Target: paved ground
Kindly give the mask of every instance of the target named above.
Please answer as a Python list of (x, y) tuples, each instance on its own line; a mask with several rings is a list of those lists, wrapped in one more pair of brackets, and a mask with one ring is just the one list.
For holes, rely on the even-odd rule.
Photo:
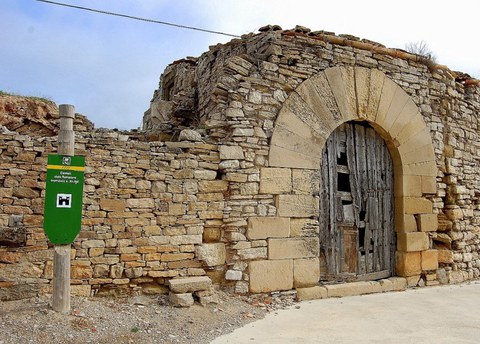
[(402, 292), (397, 292), (303, 302), (286, 310), (275, 312), (263, 319), (236, 330), (231, 334), (217, 338), (211, 344), (230, 343), (303, 343), (412, 343), (416, 344), (431, 343), (439, 344), (444, 343), (480, 343), (480, 281), (467, 284), (413, 289)]

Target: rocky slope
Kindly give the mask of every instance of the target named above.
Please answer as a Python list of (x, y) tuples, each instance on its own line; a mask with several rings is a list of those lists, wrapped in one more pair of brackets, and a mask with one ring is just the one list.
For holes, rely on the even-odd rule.
[[(28, 97), (12, 95), (0, 92), (0, 132), (14, 131), (20, 134), (38, 137), (43, 137), (54, 136), (58, 133), (59, 113), (58, 106), (52, 101), (35, 97)], [(75, 122), (76, 129), (82, 131), (87, 131), (93, 129), (93, 123), (81, 115), (77, 114)]]

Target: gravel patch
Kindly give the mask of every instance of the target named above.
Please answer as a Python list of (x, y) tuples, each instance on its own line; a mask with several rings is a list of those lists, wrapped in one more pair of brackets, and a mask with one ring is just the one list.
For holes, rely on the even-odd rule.
[(251, 322), (264, 317), (267, 313), (289, 306), (294, 302), (295, 294), (291, 292), (277, 293), (272, 295), (238, 296), (217, 291), (219, 303), (203, 306), (196, 304), (189, 308), (177, 308), (169, 305), (167, 296), (137, 296), (128, 298), (78, 297), (71, 297), (71, 312), (67, 315), (59, 314), (50, 308), (51, 297), (41, 297), (23, 300), (0, 302), (0, 344), (35, 343), (104, 343), (108, 344), (133, 343), (208, 343), (215, 338)]

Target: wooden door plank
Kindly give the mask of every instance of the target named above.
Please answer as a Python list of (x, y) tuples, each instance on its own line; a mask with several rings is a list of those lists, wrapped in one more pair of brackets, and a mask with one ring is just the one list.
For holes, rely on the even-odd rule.
[[(355, 125), (355, 157), (357, 170), (358, 198), (355, 203), (359, 209), (359, 221), (358, 226), (359, 230), (365, 231), (366, 224), (365, 220), (366, 206), (367, 202), (366, 201), (368, 193), (367, 174), (366, 150), (365, 127), (360, 125)], [(357, 263), (357, 273), (366, 273), (366, 265), (365, 256), (362, 256), (362, 252), (360, 249), (360, 245), (365, 253), (365, 234), (361, 238), (359, 234), (358, 242)], [(359, 241), (363, 238), (362, 242)]]
[(336, 206), (336, 190), (338, 181), (336, 169), (338, 155), (337, 154), (337, 144), (338, 136), (337, 131), (334, 131), (328, 141), (327, 151), (328, 157), (328, 162), (329, 198), (330, 213), (329, 234), (330, 253), (329, 256), (329, 273), (335, 274), (339, 272), (338, 269), (338, 238)]
[(386, 220), (385, 229), (387, 238), (386, 257), (386, 265), (390, 270), (392, 275), (395, 270), (395, 262), (396, 240), (394, 224), (394, 216), (395, 212), (394, 203), (394, 186), (393, 163), (390, 154), (387, 148), (385, 149), (386, 165), (386, 200), (387, 198), (386, 207)]
[(371, 251), (372, 247), (371, 243), (373, 239), (373, 234), (375, 230), (376, 223), (375, 212), (376, 208), (374, 202), (374, 198), (375, 196), (373, 191), (375, 188), (375, 172), (376, 166), (374, 138), (374, 130), (367, 127), (365, 135), (366, 145), (367, 179), (367, 209), (366, 214), (365, 253), (366, 273), (372, 272), (374, 258), (370, 251)]
[(319, 235), (321, 252), (320, 253), (320, 266), (325, 268), (325, 271), (320, 271), (322, 279), (324, 274), (327, 274), (329, 270), (328, 266), (329, 248), (330, 242), (328, 232), (329, 234), (329, 221), (330, 217), (329, 198), (328, 173), (328, 163), (329, 165), (327, 150), (327, 142), (322, 153), (320, 186), (319, 209), (319, 224), (320, 228)]
[(358, 275), (356, 280), (358, 281), (362, 281), (375, 280), (387, 278), (391, 276), (390, 270), (388, 269), (384, 270), (383, 270), (370, 273), (361, 275)]

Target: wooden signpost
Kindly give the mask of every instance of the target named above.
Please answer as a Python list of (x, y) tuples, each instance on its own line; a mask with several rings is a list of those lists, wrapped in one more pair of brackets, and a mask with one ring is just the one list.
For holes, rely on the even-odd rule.
[(44, 229), (47, 236), (54, 245), (54, 255), (53, 266), (54, 270), (53, 281), (53, 294), (52, 307), (56, 312), (66, 313), (70, 312), (70, 261), (71, 245), (80, 231), (81, 221), (85, 157), (74, 157), (74, 143), (73, 120), (76, 112), (72, 105), (59, 105), (60, 117), (60, 128), (58, 138), (58, 155), (48, 155), (44, 216)]

